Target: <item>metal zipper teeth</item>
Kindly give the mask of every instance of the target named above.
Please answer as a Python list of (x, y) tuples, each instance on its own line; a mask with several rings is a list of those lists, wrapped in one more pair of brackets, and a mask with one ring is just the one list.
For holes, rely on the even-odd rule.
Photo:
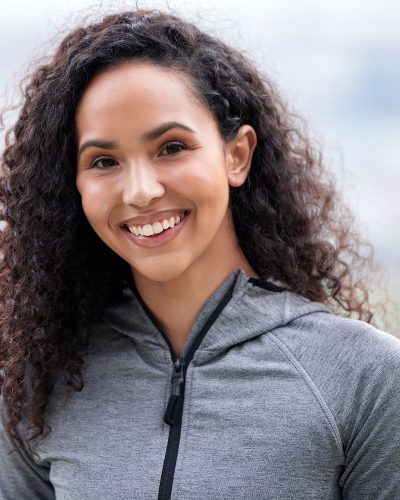
[[(168, 442), (160, 481), (158, 500), (170, 500), (180, 440), (182, 419), (183, 411), (186, 374), (188, 366), (201, 342), (213, 324), (219, 316), (232, 297), (235, 282), (234, 282), (219, 303), (210, 316), (201, 330), (189, 346), (186, 357), (181, 357), (183, 364), (182, 370), (183, 374), (183, 381), (180, 390), (180, 395), (177, 410), (176, 421), (170, 427)], [(133, 287), (135, 294), (149, 318), (160, 332), (168, 345), (173, 363), (175, 363), (178, 358), (172, 345), (167, 335), (163, 332), (162, 327), (142, 299), (134, 286)]]

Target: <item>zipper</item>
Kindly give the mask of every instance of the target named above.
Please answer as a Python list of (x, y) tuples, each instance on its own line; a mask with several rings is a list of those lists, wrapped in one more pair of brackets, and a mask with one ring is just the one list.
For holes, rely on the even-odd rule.
[(171, 377), (171, 393), (164, 417), (164, 422), (170, 425), (169, 437), (162, 470), (159, 487), (158, 500), (170, 500), (180, 440), (182, 420), (184, 396), (185, 374), (183, 370), (185, 363), (184, 358), (177, 358), (174, 364), (176, 373)]
[(202, 328), (190, 345), (188, 349), (185, 357), (178, 357), (168, 337), (163, 331), (157, 320), (142, 299), (136, 289), (134, 283), (130, 285), (136, 296), (150, 319), (160, 332), (169, 347), (175, 372), (171, 378), (171, 392), (164, 416), (164, 422), (170, 426), (168, 442), (159, 487), (158, 500), (170, 500), (180, 440), (183, 410), (184, 404), (185, 380), (186, 374), (188, 367), (203, 339), (232, 297), (233, 291), (236, 281), (235, 279), (234, 282), (211, 314)]
[(179, 400), (183, 394), (182, 390), (184, 379), (183, 367), (185, 363), (185, 359), (182, 357), (180, 357), (175, 360), (174, 364), (175, 372), (171, 379), (171, 393), (164, 417), (164, 422), (169, 425), (173, 425), (177, 418), (179, 405)]

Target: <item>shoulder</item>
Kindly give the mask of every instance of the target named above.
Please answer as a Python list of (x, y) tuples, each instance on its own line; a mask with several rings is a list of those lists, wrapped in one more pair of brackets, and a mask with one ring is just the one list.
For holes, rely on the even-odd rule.
[(322, 372), (326, 373), (339, 374), (348, 369), (355, 373), (372, 369), (386, 371), (390, 368), (386, 366), (392, 362), (395, 368), (400, 365), (400, 340), (392, 335), (376, 328), (362, 321), (346, 318), (333, 314), (327, 306), (318, 302), (313, 302), (302, 296), (283, 289), (261, 287), (257, 281), (257, 286), (253, 287), (241, 300), (243, 307), (246, 307), (247, 315), (257, 319), (258, 329), (263, 331), (278, 345), (314, 373)]
[(316, 311), (298, 317), (289, 323), (270, 332), (270, 337), (308, 382), (311, 389), (329, 410), (338, 428), (345, 447), (354, 439), (368, 421), (370, 430), (382, 419), (381, 425), (388, 425), (394, 418), (391, 408), (398, 408), (400, 404), (400, 339), (361, 321), (340, 317), (328, 312)]
[(275, 337), (280, 340), (300, 359), (309, 365), (323, 364), (325, 370), (336, 367), (340, 370), (350, 366), (353, 371), (359, 369), (370, 369), (374, 367), (381, 367), (384, 371), (386, 363), (393, 363), (400, 366), (400, 340), (392, 335), (362, 321), (341, 317), (331, 313), (327, 310), (313, 310), (308, 307), (303, 307), (304, 314), (300, 314), (286, 325), (274, 332)]

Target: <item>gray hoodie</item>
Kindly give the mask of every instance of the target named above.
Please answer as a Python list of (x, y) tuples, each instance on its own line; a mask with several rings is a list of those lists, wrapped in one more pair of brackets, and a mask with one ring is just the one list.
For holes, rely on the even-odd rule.
[[(260, 280), (251, 279), (239, 269), (218, 288), (205, 304), (194, 322), (181, 357), (177, 358), (169, 341), (135, 290), (127, 289), (121, 302), (107, 310), (102, 321), (91, 329), (91, 342), (85, 360), (83, 391), (76, 392), (66, 387), (61, 376), (50, 399), (46, 416), (52, 432), (9, 456), (10, 443), (0, 427), (0, 498), (6, 500), (55, 499), (59, 500), (164, 499), (186, 500), (279, 499), (400, 499), (400, 340), (361, 322), (335, 316), (324, 306)], [(28, 436), (23, 420), (20, 425), (21, 434)]]

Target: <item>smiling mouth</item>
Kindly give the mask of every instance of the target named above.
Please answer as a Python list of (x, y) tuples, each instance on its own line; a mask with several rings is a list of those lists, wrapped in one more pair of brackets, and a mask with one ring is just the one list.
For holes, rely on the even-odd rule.
[(131, 225), (123, 224), (122, 229), (131, 234), (135, 236), (139, 239), (153, 239), (158, 237), (162, 234), (170, 232), (170, 230), (177, 226), (181, 224), (184, 219), (189, 215), (190, 211), (189, 210), (185, 210), (176, 216), (165, 219), (161, 221), (158, 221), (152, 224), (146, 224), (142, 226), (135, 225)]

